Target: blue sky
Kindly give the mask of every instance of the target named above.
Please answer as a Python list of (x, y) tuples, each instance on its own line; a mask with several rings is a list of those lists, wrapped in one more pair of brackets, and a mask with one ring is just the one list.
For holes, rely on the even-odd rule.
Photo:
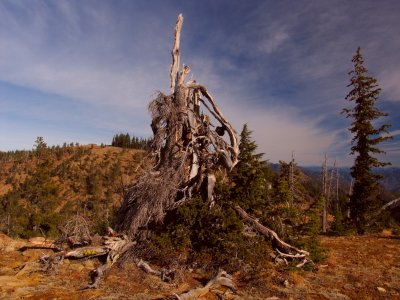
[(351, 106), (344, 99), (348, 91), (349, 72), (352, 68), (351, 58), (360, 45), (370, 75), (378, 79), (382, 92), (377, 107), (391, 115), (383, 121), (392, 124), (391, 131), (396, 138), (382, 147), (388, 151), (384, 159), (400, 167), (400, 1), (255, 1), (206, 1), (123, 1), (119, 0), (109, 1), (36, 1), (0, 0), (0, 150), (31, 149), (37, 136), (42, 136), (49, 145), (66, 142), (93, 143), (110, 143), (113, 135), (120, 132), (128, 132), (140, 137), (151, 136), (150, 121), (146, 106), (158, 90), (169, 92), (169, 72), (174, 25), (178, 14), (183, 12), (184, 20), (181, 45), (182, 55), (181, 62), (190, 66), (194, 78), (209, 89), (224, 113), (239, 133), (244, 123), (248, 123), (261, 152), (271, 161), (289, 160), (293, 150), (299, 165), (321, 165), (325, 151), (342, 166), (351, 165), (353, 158), (349, 156), (351, 136), (347, 129), (350, 121), (340, 114), (342, 108)]

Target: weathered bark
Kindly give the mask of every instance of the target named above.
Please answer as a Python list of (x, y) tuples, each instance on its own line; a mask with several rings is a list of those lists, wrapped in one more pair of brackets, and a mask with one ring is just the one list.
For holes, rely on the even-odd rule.
[(176, 24), (175, 29), (175, 35), (174, 44), (173, 48), (171, 52), (172, 57), (172, 61), (170, 77), (170, 83), (171, 93), (173, 93), (175, 89), (178, 74), (180, 65), (180, 36), (181, 30), (183, 23), (183, 18), (182, 14), (179, 14)]
[[(162, 222), (167, 211), (174, 209), (190, 200), (194, 195), (203, 195), (212, 205), (215, 180), (215, 172), (222, 168), (230, 170), (237, 164), (239, 150), (237, 138), (234, 129), (226, 119), (210, 94), (205, 87), (197, 84), (192, 80), (186, 84), (185, 80), (190, 71), (189, 67), (184, 65), (180, 71), (180, 33), (184, 19), (180, 14), (175, 27), (175, 37), (172, 52), (172, 62), (170, 75), (171, 81), (171, 95), (165, 95), (160, 92), (157, 98), (150, 103), (149, 108), (152, 118), (153, 142), (151, 152), (153, 157), (152, 168), (143, 173), (135, 184), (131, 186), (118, 213), (117, 222), (117, 230), (127, 235), (131, 239), (148, 238), (150, 224)], [(212, 117), (200, 111), (203, 105)], [(226, 131), (228, 135), (228, 141), (222, 137)], [(220, 124), (216, 128), (213, 119)]]
[(400, 206), (400, 198), (397, 198), (389, 202), (382, 206), (382, 207), (371, 214), (369, 221), (367, 224), (367, 226), (369, 226), (373, 223), (378, 220), (381, 215), (386, 211), (395, 209), (395, 208)]

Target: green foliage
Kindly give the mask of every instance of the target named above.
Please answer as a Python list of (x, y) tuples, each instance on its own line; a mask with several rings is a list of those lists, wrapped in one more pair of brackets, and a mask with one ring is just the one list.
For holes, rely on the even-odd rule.
[(148, 149), (151, 140), (143, 138), (139, 138), (134, 136), (131, 138), (128, 132), (125, 134), (121, 133), (115, 135), (112, 140), (112, 146), (124, 148), (140, 149), (144, 149), (144, 150)]
[(0, 185), (8, 184), (9, 191), (0, 197), (0, 230), (15, 237), (48, 236), (55, 236), (59, 234), (58, 229), (60, 225), (78, 213), (83, 215), (88, 221), (92, 231), (104, 233), (107, 226), (112, 225), (113, 210), (123, 196), (122, 178), (128, 182), (133, 178), (132, 174), (140, 160), (139, 151), (135, 151), (136, 158), (131, 157), (134, 153), (126, 155), (122, 151), (115, 149), (105, 150), (95, 147), (79, 146), (74, 143), (68, 145), (48, 147), (43, 139), (39, 137), (36, 141), (33, 151), (5, 152), (0, 152), (0, 161), (6, 162), (0, 171)]
[(343, 112), (347, 117), (353, 120), (349, 129), (354, 136), (352, 140), (351, 154), (357, 154), (354, 165), (351, 169), (351, 174), (354, 179), (354, 183), (353, 192), (350, 198), (350, 207), (351, 217), (360, 235), (364, 233), (367, 220), (367, 214), (371, 212), (376, 204), (377, 189), (380, 176), (373, 173), (371, 168), (384, 166), (389, 163), (380, 162), (373, 154), (385, 153), (377, 147), (378, 144), (391, 138), (390, 136), (382, 136), (381, 133), (388, 133), (388, 128), (390, 125), (384, 124), (377, 128), (373, 126), (375, 121), (381, 117), (388, 115), (378, 110), (376, 104), (381, 90), (378, 86), (376, 79), (367, 75), (367, 69), (363, 66), (364, 63), (360, 48), (358, 48), (352, 60), (354, 64), (354, 69), (349, 72), (350, 77), (350, 83), (348, 86), (352, 88), (346, 97), (348, 101), (356, 103), (353, 109), (344, 109)]
[(310, 252), (310, 258), (316, 263), (320, 262), (326, 258), (326, 249), (322, 247), (320, 240), (319, 234), (321, 230), (321, 219), (322, 207), (324, 200), (322, 196), (315, 201), (315, 202), (310, 208), (307, 213), (308, 221), (303, 227), (302, 233), (305, 237), (301, 239), (299, 244), (303, 246), (307, 250)]
[(180, 207), (175, 211), (168, 214), (163, 225), (156, 228), (152, 237), (151, 248), (158, 258), (163, 257), (163, 261), (168, 261), (167, 256), (187, 256), (185, 263), (198, 263), (203, 266), (214, 269), (222, 267), (229, 271), (238, 270), (244, 264), (256, 266), (268, 255), (270, 248), (269, 241), (265, 241), (262, 236), (250, 237), (243, 234), (244, 224), (232, 208), (232, 204), (238, 204), (252, 214), (262, 218), (268, 208), (267, 197), (268, 193), (266, 176), (272, 176), (265, 163), (261, 161), (262, 154), (255, 154), (257, 147), (256, 143), (251, 140), (251, 132), (245, 124), (241, 133), (239, 162), (229, 176), (223, 173), (219, 173), (214, 191), (217, 202), (213, 207), (209, 207), (209, 203), (200, 198), (192, 199), (189, 204)]
[(44, 140), (43, 137), (37, 137), (34, 147), (34, 151), (39, 159), (43, 159), (46, 158), (47, 154), (48, 154), (48, 150), (47, 145)]
[(347, 194), (346, 197), (339, 198), (339, 202), (334, 204), (333, 210), (334, 220), (332, 224), (330, 229), (331, 233), (339, 235), (345, 235), (349, 233), (349, 227), (347, 223), (346, 215), (348, 207), (347, 202)]
[(230, 197), (231, 201), (240, 205), (244, 209), (252, 213), (254, 213), (265, 208), (267, 191), (267, 182), (264, 175), (269, 171), (264, 170), (268, 167), (261, 160), (263, 153), (256, 154), (257, 144), (251, 140), (251, 132), (248, 128), (247, 124), (245, 124), (240, 135), (240, 141), (239, 148), (240, 152), (239, 157), (239, 162), (235, 167), (230, 175), (230, 179), (232, 186)]
[(195, 198), (187, 205), (181, 207), (168, 215), (163, 225), (156, 228), (152, 238), (151, 248), (155, 252), (158, 259), (168, 261), (168, 256), (176, 257), (179, 254), (185, 253), (187, 257), (186, 264), (197, 263), (212, 269), (217, 269), (222, 266), (228, 270), (237, 270), (242, 262), (257, 264), (262, 257), (266, 255), (269, 247), (267, 242), (259, 238), (250, 238), (242, 235), (243, 223), (232, 209), (228, 206), (214, 205), (211, 209), (205, 201), (200, 198)]

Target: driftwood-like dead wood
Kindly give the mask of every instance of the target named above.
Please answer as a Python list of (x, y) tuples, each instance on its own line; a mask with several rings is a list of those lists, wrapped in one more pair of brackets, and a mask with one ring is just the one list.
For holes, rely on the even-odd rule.
[[(77, 259), (84, 258), (90, 258), (107, 255), (106, 262), (95, 269), (91, 273), (92, 283), (87, 286), (88, 289), (97, 288), (104, 271), (108, 269), (113, 266), (124, 253), (134, 245), (134, 243), (129, 241), (125, 236), (104, 236), (103, 239), (103, 245), (95, 247), (92, 246), (79, 248), (69, 252), (65, 256), (65, 258), (73, 258)], [(109, 233), (113, 233), (113, 231)]]
[(396, 198), (398, 199), (395, 199), (387, 203), (380, 208), (380, 212), (382, 212), (388, 209), (392, 209), (396, 207), (400, 206), (400, 198)]
[(182, 14), (179, 14), (176, 24), (175, 29), (174, 40), (174, 44), (173, 48), (171, 52), (172, 57), (172, 61), (170, 77), (170, 83), (171, 93), (173, 93), (174, 92), (177, 81), (177, 75), (179, 71), (180, 63), (180, 36), (181, 30), (183, 23), (183, 18)]
[(55, 271), (59, 267), (57, 266), (61, 265), (64, 259), (64, 253), (62, 252), (51, 255), (44, 255), (39, 258), (39, 261), (42, 266), (42, 271), (47, 273), (51, 273)]
[(162, 269), (161, 271), (155, 270), (146, 262), (141, 259), (135, 259), (135, 262), (138, 268), (149, 274), (154, 275), (160, 277), (162, 281), (167, 282), (171, 282), (172, 280), (172, 276), (174, 272), (173, 270)]
[(218, 289), (222, 287), (230, 289), (234, 292), (237, 290), (232, 278), (229, 274), (222, 270), (217, 274), (217, 276), (212, 279), (203, 287), (201, 287), (191, 290), (180, 295), (174, 294), (175, 298), (179, 300), (187, 300), (203, 298), (207, 293), (217, 293)]
[[(117, 230), (127, 235), (130, 239), (147, 238), (151, 224), (162, 222), (167, 211), (175, 209), (184, 204), (196, 195), (203, 195), (211, 205), (214, 199), (213, 192), (215, 181), (215, 172), (222, 168), (229, 171), (237, 164), (239, 151), (238, 142), (234, 129), (224, 116), (211, 95), (204, 86), (198, 84), (193, 80), (185, 81), (191, 69), (186, 65), (180, 66), (180, 34), (184, 18), (180, 14), (176, 23), (170, 76), (171, 82), (171, 95), (166, 95), (160, 92), (156, 98), (149, 105), (152, 121), (153, 140), (151, 151), (153, 158), (153, 164), (151, 168), (144, 172), (134, 184), (128, 190), (117, 216)], [(227, 133), (227, 138), (222, 137)]]
[(377, 221), (384, 212), (395, 209), (395, 208), (400, 206), (400, 198), (393, 199), (395, 200), (390, 201), (384, 205), (382, 207), (371, 214), (369, 222), (368, 221), (367, 226), (370, 226), (372, 223)]
[(285, 260), (288, 258), (293, 259), (300, 259), (304, 261), (301, 263), (297, 266), (301, 266), (308, 262), (310, 254), (307, 251), (299, 249), (287, 243), (280, 239), (276, 232), (260, 224), (258, 220), (243, 210), (239, 205), (235, 205), (234, 208), (241, 218), (246, 221), (250, 224), (261, 234), (267, 237), (271, 241), (279, 255)]
[(87, 247), (83, 247), (67, 252), (65, 256), (67, 258), (76, 258), (74, 259), (87, 258), (101, 256), (108, 254), (109, 250), (105, 247), (99, 247), (101, 246), (95, 247), (89, 246)]

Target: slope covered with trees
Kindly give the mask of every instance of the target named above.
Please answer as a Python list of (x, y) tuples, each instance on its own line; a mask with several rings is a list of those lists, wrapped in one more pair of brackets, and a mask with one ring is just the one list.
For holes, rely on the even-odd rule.
[(12, 236), (26, 237), (35, 236), (58, 236), (62, 225), (73, 216), (78, 214), (87, 218), (93, 230), (102, 232), (106, 226), (111, 224), (112, 219), (115, 208), (122, 200), (124, 193), (124, 185), (135, 178), (138, 171), (138, 165), (142, 160), (144, 153), (140, 150), (127, 150), (111, 147), (68, 145), (48, 147), (42, 138), (38, 138), (32, 151), (23, 151), (0, 153), (1, 164), (0, 183), (0, 222), (1, 230)]

